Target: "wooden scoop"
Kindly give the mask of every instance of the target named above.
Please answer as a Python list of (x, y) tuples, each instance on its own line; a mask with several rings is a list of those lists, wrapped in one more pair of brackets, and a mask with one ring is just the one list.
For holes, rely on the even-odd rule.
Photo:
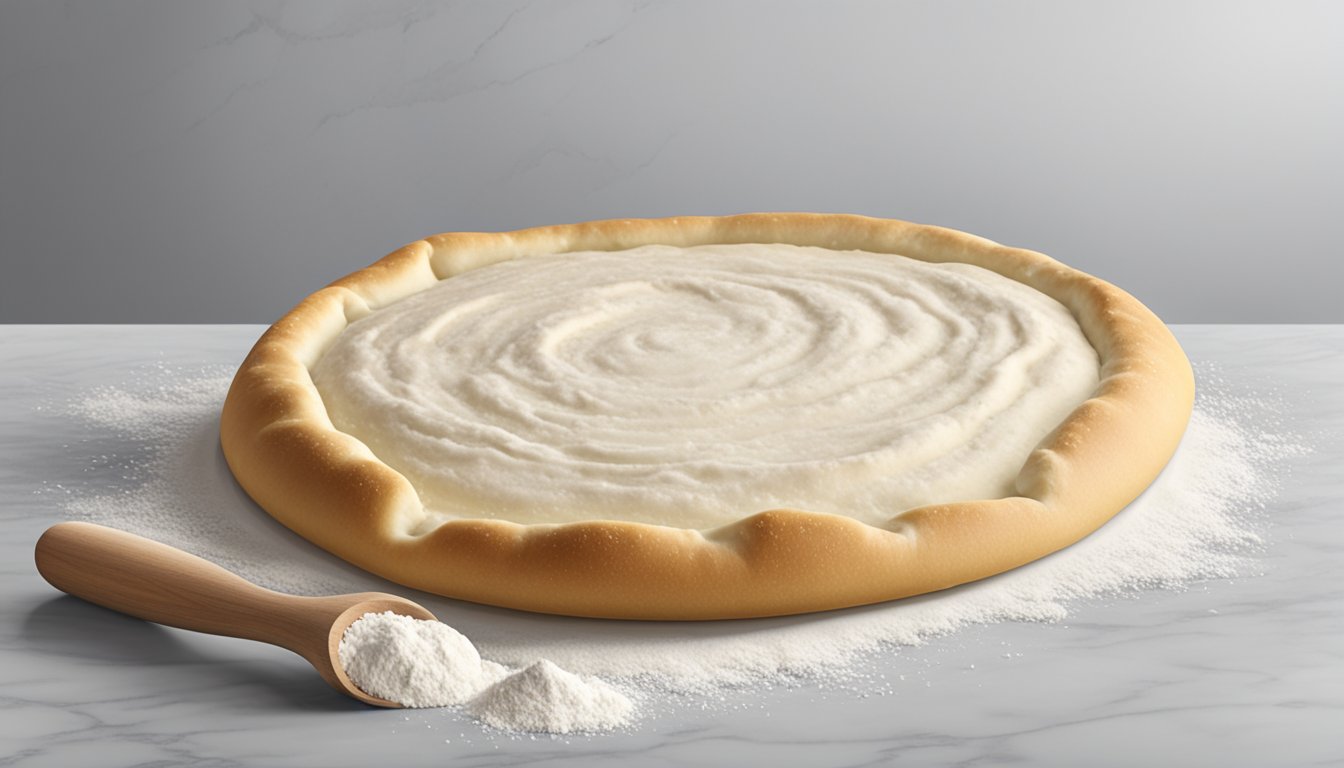
[(152, 622), (206, 633), (261, 641), (294, 651), (307, 660), (330, 685), (347, 695), (372, 706), (395, 708), (402, 705), (361, 692), (345, 673), (338, 655), (339, 644), (346, 629), (363, 614), (389, 611), (422, 620), (436, 620), (433, 614), (418, 604), (390, 594), (371, 592), (323, 597), (292, 596), (262, 588), (210, 562), (167, 545), (115, 529), (82, 522), (64, 522), (49, 528), (37, 541), (35, 557), (38, 570), (49, 583), (67, 593), (99, 605)]

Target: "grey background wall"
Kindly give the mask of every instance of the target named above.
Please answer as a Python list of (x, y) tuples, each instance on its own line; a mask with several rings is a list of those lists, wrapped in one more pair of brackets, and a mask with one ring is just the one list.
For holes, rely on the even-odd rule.
[(1122, 285), (1171, 322), (1344, 321), (1337, 226), (1344, 203), (1344, 4), (1324, 2), (683, 2), (295, 3), (2, 0), (0, 27), (0, 322), (268, 322), (315, 288), (410, 240), (441, 230), (510, 228), (595, 218), (773, 210), (847, 211), (943, 224), (1042, 251)]

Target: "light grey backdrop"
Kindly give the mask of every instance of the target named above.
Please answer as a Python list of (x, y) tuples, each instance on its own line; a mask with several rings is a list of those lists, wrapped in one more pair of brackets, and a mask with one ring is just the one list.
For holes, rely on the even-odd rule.
[(268, 322), (316, 287), (420, 236), (449, 229), (500, 229), (608, 217), (779, 210), (849, 211), (947, 225), (1042, 251), (1126, 287), (1171, 322), (1344, 321), (1337, 226), (1344, 204), (1344, 4), (1324, 2), (689, 2), (293, 3), (0, 0), (0, 322)]

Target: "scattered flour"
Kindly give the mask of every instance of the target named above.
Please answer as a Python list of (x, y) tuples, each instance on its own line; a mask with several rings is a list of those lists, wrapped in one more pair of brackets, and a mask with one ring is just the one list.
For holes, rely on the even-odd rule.
[(99, 522), (158, 540), (205, 558), (269, 588), (300, 594), (334, 594), (348, 591), (361, 571), (315, 548), (294, 548), (288, 529), (264, 515), (238, 513), (256, 508), (230, 475), (219, 447), (218, 415), (234, 371), (220, 367), (187, 371), (161, 366), (146, 370), (143, 380), (126, 387), (99, 387), (68, 405), (70, 414), (94, 429), (86, 464), (77, 475), (46, 481), (47, 490), (60, 491), (69, 516)]
[[(340, 561), (293, 535), (254, 506), (234, 483), (218, 449), (217, 415), (229, 382), (227, 372), (153, 372), (126, 386), (92, 391), (72, 405), (70, 414), (93, 428), (85, 474), (71, 478), (55, 466), (46, 488), (59, 494), (68, 514), (146, 535), (202, 555), (265, 586), (305, 594), (379, 590), (406, 594), (473, 639), (485, 657), (521, 670), (466, 701), (466, 711), (503, 729), (597, 730), (629, 719), (603, 684), (561, 670), (618, 681), (641, 701), (650, 693), (696, 694), (708, 700), (728, 688), (761, 688), (807, 680), (863, 679), (864, 660), (971, 625), (1008, 621), (1061, 621), (1076, 600), (1170, 588), (1245, 573), (1266, 524), (1265, 503), (1274, 496), (1288, 456), (1304, 452), (1276, 427), (1274, 402), (1238, 395), (1208, 366), (1197, 369), (1200, 392), (1188, 431), (1175, 458), (1149, 490), (1097, 533), (1057, 554), (1002, 575), (935, 594), (879, 605), (814, 615), (758, 620), (693, 623), (600, 621), (528, 614), (457, 602), (399, 588)], [(436, 683), (416, 683), (413, 694), (433, 697)], [(501, 672), (484, 662), (476, 682)], [(445, 696), (462, 702), (461, 689)]]

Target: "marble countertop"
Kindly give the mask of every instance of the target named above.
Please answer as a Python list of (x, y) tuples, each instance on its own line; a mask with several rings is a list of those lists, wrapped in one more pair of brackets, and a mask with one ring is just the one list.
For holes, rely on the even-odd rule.
[(810, 687), (730, 693), (715, 708), (674, 707), (624, 733), (564, 738), (493, 735), (454, 712), (372, 710), (333, 693), (299, 657), (259, 644), (157, 627), (60, 595), (39, 577), (32, 564), (32, 545), (45, 527), (63, 518), (58, 497), (38, 490), (77, 475), (87, 466), (79, 424), (51, 416), (52, 407), (93, 386), (117, 381), (148, 365), (236, 365), (262, 329), (258, 326), (0, 326), (0, 746), (0, 766), (214, 766), (714, 764), (813, 765), (1178, 765), (1243, 766), (1344, 764), (1344, 417), (1344, 326), (1175, 326), (1193, 362), (1216, 364), (1221, 377), (1270, 390), (1285, 403), (1284, 426), (1310, 439), (1314, 452), (1295, 461), (1268, 513), (1272, 524), (1255, 575), (1075, 606), (1067, 623), (974, 626), (888, 660), (891, 673), (917, 668), (909, 684), (880, 697)]

